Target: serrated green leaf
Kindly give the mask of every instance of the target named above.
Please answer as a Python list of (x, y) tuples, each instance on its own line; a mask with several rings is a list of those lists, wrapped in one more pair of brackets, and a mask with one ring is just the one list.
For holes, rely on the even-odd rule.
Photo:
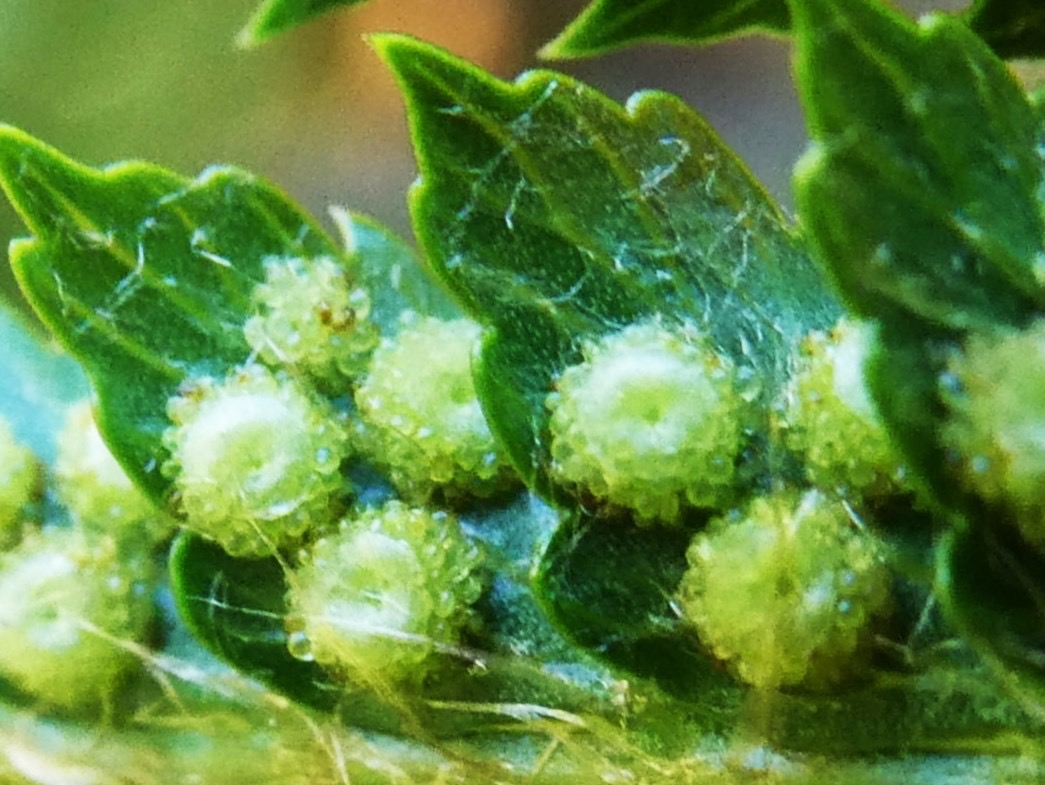
[(1000, 56), (1008, 58), (1045, 56), (1045, 8), (1039, 0), (976, 0), (966, 13), (966, 21)]
[(918, 26), (869, 0), (792, 0), (796, 28), (798, 82), (815, 146), (795, 175), (801, 219), (846, 299), (861, 313), (871, 317), (886, 309), (954, 330), (1021, 322), (1045, 303), (1042, 275), (1045, 268), (1045, 227), (1036, 198), (1040, 163), (1036, 152), (1037, 124), (1027, 99), (1002, 62), (963, 24), (949, 16), (930, 16)]
[(56, 453), (56, 435), (62, 423), (68, 405), (87, 396), (87, 383), (79, 366), (70, 357), (47, 346), (8, 308), (0, 306), (0, 367), (3, 371), (4, 384), (0, 386), (0, 414), (8, 420), (17, 438), (22, 440), (42, 461), (53, 463)]
[(586, 57), (644, 42), (659, 42), (693, 44), (706, 43), (747, 32), (786, 32), (790, 23), (786, 0), (655, 0), (596, 0), (555, 39), (542, 49), (541, 55), (550, 58)]
[(1041, 660), (1045, 646), (1045, 561), (1008, 532), (989, 520), (988, 525), (967, 527), (950, 532), (938, 547), (937, 594), (949, 618), (962, 636), (978, 653), (1001, 685), (1040, 721), (1045, 720), (1045, 663)]
[[(588, 57), (639, 43), (654, 42), (698, 45), (752, 32), (789, 34), (792, 26), (787, 0), (707, 0), (703, 2), (688, 0), (594, 0), (563, 32), (541, 50), (541, 55), (548, 58)], [(1000, 56), (1007, 59), (1045, 56), (1045, 8), (1036, 0), (977, 0), (959, 17)]]
[(547, 493), (546, 397), (557, 374), (579, 358), (581, 342), (655, 315), (668, 323), (691, 323), (707, 329), (720, 348), (766, 377), (768, 391), (782, 378), (790, 345), (810, 327), (831, 324), (839, 312), (804, 253), (761, 188), (710, 128), (678, 99), (659, 93), (638, 94), (625, 108), (568, 77), (545, 71), (528, 73), (514, 83), (505, 83), (431, 46), (398, 35), (374, 38), (379, 52), (395, 72), (405, 94), (422, 177), (410, 201), (416, 230), (434, 269), (468, 311), (490, 329), (476, 373), (488, 418), (526, 478)]
[(241, 329), (249, 313), (252, 288), (264, 278), (263, 259), (275, 255), (339, 255), (336, 245), (276, 188), (234, 168), (211, 168), (192, 181), (145, 163), (124, 163), (100, 171), (83, 166), (16, 129), (0, 127), (0, 184), (35, 236), (11, 244), (12, 266), (28, 299), (57, 338), (83, 364), (100, 398), (99, 426), (126, 471), (160, 501), (170, 486), (159, 470), (166, 457), (160, 440), (167, 425), (166, 404), (183, 380), (195, 376), (221, 377), (251, 354)]
[(366, 0), (264, 0), (246, 26), (240, 33), (237, 40), (240, 45), (248, 47), (262, 43), (275, 36), (298, 26), (339, 7), (346, 7), (359, 4)]

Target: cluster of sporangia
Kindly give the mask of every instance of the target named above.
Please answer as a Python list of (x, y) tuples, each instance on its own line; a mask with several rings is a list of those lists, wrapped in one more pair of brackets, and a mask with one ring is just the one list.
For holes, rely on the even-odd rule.
[[(368, 296), (333, 259), (269, 259), (245, 332), (254, 357), (224, 379), (194, 379), (168, 405), (172, 426), (165, 436), (178, 503), (188, 526), (241, 557), (291, 553), (287, 628), (292, 651), (364, 682), (417, 679), (432, 651), (453, 647), (482, 588), (480, 554), (451, 514), (432, 510), (502, 493), (517, 483), (479, 408), (470, 366), (480, 332), (473, 322), (404, 314), (394, 335), (381, 336), (367, 318)], [(868, 650), (870, 620), (886, 608), (891, 577), (880, 544), (857, 524), (852, 510), (868, 498), (895, 492), (901, 472), (864, 391), (861, 363), (870, 337), (865, 329), (843, 322), (833, 334), (812, 334), (794, 357), (792, 382), (779, 402), (775, 438), (805, 457), (811, 490), (780, 490), (752, 501), (736, 475), (741, 453), (748, 444), (756, 399), (741, 380), (746, 376), (699, 331), (650, 320), (584, 345), (582, 362), (561, 372), (547, 401), (552, 479), (608, 510), (628, 510), (639, 525), (676, 525), (688, 509), (728, 510), (692, 541), (691, 568), (678, 590), (679, 605), (709, 651), (731, 664), (742, 679), (758, 686), (829, 686), (847, 677)], [(403, 499), (375, 507), (350, 506), (345, 468), (358, 455), (382, 469)], [(355, 405), (337, 405), (350, 391)]]
[(73, 712), (96, 711), (109, 700), (119, 680), (140, 661), (126, 647), (147, 637), (153, 615), (157, 574), (153, 546), (169, 538), (174, 524), (135, 488), (110, 453), (95, 426), (88, 403), (71, 406), (58, 439), (58, 456), (45, 494), (45, 474), (38, 460), (18, 441), (6, 423), (0, 422), (0, 534), (5, 550), (0, 556), (0, 674), (5, 682), (47, 707)]
[(941, 435), (952, 452), (948, 457), (965, 487), (1006, 512), (1026, 542), (1040, 554), (1045, 555), (1045, 394), (1045, 318), (1039, 318), (1023, 329), (1006, 328), (968, 336), (963, 347), (953, 349), (947, 371), (942, 375), (940, 389), (951, 416)]
[[(392, 333), (382, 336), (368, 317), (369, 299), (340, 260), (270, 258), (243, 333), (254, 352), (224, 379), (190, 379), (168, 403), (167, 464), (181, 523), (241, 558), (281, 555), (288, 568), (288, 639), (291, 652), (362, 683), (402, 683), (422, 678), (431, 653), (454, 648), (483, 589), (482, 554), (451, 513), (438, 509), (509, 492), (519, 484), (484, 419), (469, 368), (480, 330), (474, 323), (405, 313)], [(560, 372), (546, 401), (552, 481), (606, 512), (627, 513), (640, 526), (679, 526), (688, 509), (712, 510), (713, 518), (692, 540), (676, 604), (706, 650), (727, 664), (741, 680), (761, 688), (827, 689), (857, 674), (869, 652), (875, 620), (888, 610), (892, 577), (885, 548), (859, 516), (882, 498), (905, 492), (903, 470), (867, 396), (862, 367), (875, 335), (867, 327), (843, 319), (831, 332), (813, 332), (795, 349), (784, 391), (767, 402), (751, 392), (749, 376), (696, 327), (648, 320), (583, 344), (583, 361)], [(71, 518), (65, 525), (28, 526), (45, 505), (39, 465), (4, 427), (0, 433), (0, 532), (7, 548), (0, 577), (0, 671), (8, 682), (48, 704), (72, 708), (98, 704), (133, 660), (122, 643), (146, 636), (152, 606), (150, 545), (165, 540), (174, 524), (137, 492), (108, 452), (86, 406), (73, 408), (60, 441), (53, 493)], [(967, 464), (968, 482), (985, 497), (1009, 505), (1031, 544), (1045, 548), (1045, 456), (1038, 436), (1045, 424), (1039, 390), (1045, 386), (1045, 322), (1024, 332), (974, 339), (954, 357), (946, 399), (955, 416), (943, 435)], [(751, 486), (736, 470), (754, 436), (804, 465), (804, 481)], [(348, 468), (361, 458), (385, 472), (400, 499), (371, 505), (352, 499)]]
[[(423, 663), (433, 651), (454, 646), (482, 587), (479, 549), (466, 538), (456, 517), (433, 506), (503, 492), (517, 483), (485, 421), (471, 380), (470, 361), (479, 330), (472, 322), (403, 314), (393, 335), (382, 336), (369, 318), (370, 298), (339, 261), (324, 257), (267, 259), (265, 280), (254, 291), (254, 313), (244, 328), (254, 356), (223, 379), (192, 379), (167, 406), (172, 425), (163, 439), (172, 456), (164, 469), (175, 482), (175, 499), (188, 527), (220, 544), (232, 555), (251, 558), (283, 552), (289, 568), (287, 633), (292, 655), (320, 662), (355, 679), (375, 683), (408, 680), (424, 672)], [(401, 498), (375, 506), (353, 505), (347, 467), (359, 457), (382, 469)]]
[(687, 507), (722, 511), (693, 540), (687, 554), (690, 566), (677, 592), (678, 607), (708, 650), (729, 665), (743, 681), (761, 687), (829, 688), (855, 674), (869, 652), (872, 621), (887, 608), (891, 578), (883, 546), (858, 521), (853, 511), (880, 496), (901, 492), (902, 471), (864, 389), (862, 366), (872, 337), (865, 327), (843, 320), (831, 333), (813, 333), (795, 350), (785, 391), (771, 404), (771, 449), (800, 455), (807, 477), (801, 488), (774, 487), (768, 494), (745, 487), (737, 468), (766, 405), (751, 390), (750, 377), (696, 328), (672, 329), (652, 321), (637, 324), (584, 346), (584, 362), (563, 372), (549, 401), (553, 477), (614, 507), (628, 509), (640, 525), (677, 525)]

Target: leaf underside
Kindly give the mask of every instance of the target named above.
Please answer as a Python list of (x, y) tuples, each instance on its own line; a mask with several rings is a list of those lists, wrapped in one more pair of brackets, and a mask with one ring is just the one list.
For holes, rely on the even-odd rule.
[(798, 34), (798, 82), (816, 148), (797, 173), (796, 188), (802, 217), (843, 293), (856, 310), (871, 316), (889, 305), (908, 316), (950, 329), (985, 327), (1001, 322), (1020, 324), (1045, 303), (1035, 271), (1043, 257), (1043, 223), (1036, 200), (1039, 168), (1036, 119), (1023, 93), (1003, 64), (963, 24), (944, 16), (932, 16), (919, 28), (880, 6), (831, 0), (803, 0), (794, 4)]
[(270, 256), (339, 255), (337, 247), (277, 189), (238, 169), (213, 167), (191, 181), (146, 163), (124, 163), (99, 171), (82, 166), (18, 130), (0, 128), (0, 183), (35, 237), (13, 242), (10, 260), (27, 298), (58, 339), (83, 365), (99, 397), (99, 425), (114, 452), (129, 474), (158, 500), (164, 499), (170, 485), (159, 469), (166, 458), (160, 439), (168, 424), (165, 407), (186, 377), (221, 377), (251, 354), (241, 328), (251, 312), (250, 299), (254, 285), (264, 278), (263, 261)]
[(713, 131), (678, 99), (659, 93), (639, 94), (624, 108), (588, 87), (554, 72), (530, 72), (514, 83), (505, 83), (435, 48), (404, 36), (375, 37), (376, 48), (393, 70), (405, 94), (422, 177), (410, 200), (416, 231), (434, 269), (468, 311), (489, 329), (476, 374), (487, 417), (526, 479), (548, 494), (545, 399), (562, 369), (579, 360), (582, 342), (648, 318), (707, 331), (718, 348), (769, 379), (768, 388), (782, 378), (790, 345), (810, 328), (831, 324), (839, 312), (819, 276), (763, 191)]
[(1025, 324), (1045, 303), (1035, 266), (1043, 257), (1045, 229), (1036, 203), (1040, 162), (1037, 155), (1038, 124), (1032, 109), (1004, 66), (965, 26), (949, 17), (932, 17), (919, 27), (876, 5), (835, 0), (802, 0), (793, 4), (798, 38), (798, 82), (815, 145), (796, 173), (796, 192), (803, 223), (840, 291), (856, 312), (882, 322), (883, 347), (871, 366), (871, 388), (892, 432), (915, 471), (929, 481), (938, 499), (955, 505), (961, 494), (944, 471), (938, 424), (944, 411), (937, 392), (945, 352), (966, 330)]
[(972, 494), (959, 479), (941, 434), (949, 413), (941, 394), (948, 358), (967, 336), (1021, 328), (1040, 316), (1045, 300), (1041, 279), (1045, 253), (1045, 226), (1040, 209), (1043, 124), (1001, 60), (965, 25), (950, 17), (932, 16), (918, 25), (866, 0), (794, 0), (798, 83), (816, 148), (796, 174), (797, 202), (811, 239), (843, 296), (857, 312), (880, 323), (880, 343), (869, 365), (870, 388), (894, 440), (952, 530), (938, 552), (938, 594), (950, 620), (1027, 709), (1042, 714), (1045, 672), (1030, 664), (1030, 651), (1040, 645), (1044, 590), (1040, 568), (1020, 568), (1024, 554), (999, 567), (1010, 547), (997, 544), (1009, 513)]

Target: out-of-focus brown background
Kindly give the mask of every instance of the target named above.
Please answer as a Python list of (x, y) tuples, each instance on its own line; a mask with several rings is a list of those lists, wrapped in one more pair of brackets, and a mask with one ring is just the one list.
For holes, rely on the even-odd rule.
[[(17, 125), (87, 163), (100, 164), (127, 158), (147, 158), (191, 176), (210, 163), (236, 163), (274, 180), (325, 221), (325, 206), (337, 203), (368, 212), (404, 233), (409, 231), (404, 195), (415, 174), (400, 101), (388, 74), (363, 40), (366, 32), (391, 30), (411, 33), (473, 60), (504, 78), (539, 64), (533, 54), (582, 9), (586, 0), (381, 0), (329, 15), (255, 50), (237, 50), (233, 40), (258, 0), (167, 0), (161, 4), (131, 0), (0, 0), (0, 121)], [(640, 88), (659, 88), (681, 94), (734, 146), (775, 196), (788, 205), (790, 169), (806, 143), (802, 121), (790, 81), (788, 44), (758, 36), (701, 49), (649, 46), (584, 62), (545, 64), (575, 75), (621, 100)], [(0, 243), (24, 231), (6, 204), (0, 206)], [(912, 12), (964, 6), (963, 0), (910, 0), (903, 4)], [(0, 284), (13, 297), (5, 264)]]

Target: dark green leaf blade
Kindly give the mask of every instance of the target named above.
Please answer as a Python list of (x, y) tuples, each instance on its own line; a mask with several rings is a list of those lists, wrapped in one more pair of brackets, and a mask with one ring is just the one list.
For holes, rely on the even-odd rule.
[(999, 683), (1039, 721), (1045, 720), (1045, 664), (1041, 661), (1045, 646), (1045, 562), (1006, 530), (990, 521), (986, 525), (970, 526), (952, 530), (938, 546), (937, 594), (948, 617), (966, 641), (976, 650)]
[(893, 305), (910, 316), (953, 329), (1021, 322), (1045, 303), (1043, 221), (1036, 199), (1039, 167), (1035, 117), (1024, 95), (1001, 61), (958, 20), (932, 15), (918, 27), (876, 3), (865, 0), (794, 0), (792, 6), (797, 35), (799, 84), (815, 146), (795, 176), (801, 218), (844, 295), (858, 312), (871, 316)]
[(978, 0), (966, 11), (966, 21), (1000, 56), (1008, 58), (1045, 56), (1045, 6), (1038, 0)]
[(160, 501), (169, 487), (159, 469), (166, 457), (160, 440), (167, 425), (166, 403), (186, 378), (196, 376), (222, 377), (251, 354), (241, 329), (249, 314), (252, 288), (264, 278), (263, 261), (268, 256), (339, 255), (337, 247), (278, 190), (244, 172), (230, 168), (211, 168), (193, 182), (146, 163), (125, 163), (101, 171), (82, 166), (22, 132), (0, 127), (0, 184), (36, 237), (11, 244), (12, 265), (27, 298), (62, 344), (82, 363), (100, 398), (99, 425), (125, 470)]
[(525, 476), (542, 487), (541, 468), (547, 465), (544, 400), (557, 373), (579, 358), (580, 342), (655, 316), (669, 323), (699, 324), (730, 355), (764, 375), (770, 387), (782, 377), (791, 344), (810, 327), (831, 324), (839, 311), (776, 209), (746, 170), (703, 121), (677, 99), (660, 93), (641, 94), (623, 107), (567, 77), (551, 72), (531, 72), (514, 83), (504, 83), (434, 48), (403, 36), (376, 37), (377, 48), (396, 74), (406, 96), (422, 177), (411, 202), (416, 231), (435, 269), (466, 309), (491, 330), (477, 372), (487, 414)]
[(690, 0), (596, 0), (557, 37), (542, 50), (542, 56), (554, 58), (587, 57), (642, 42), (660, 42), (694, 44), (706, 43), (751, 31), (782, 33), (788, 30), (790, 22), (786, 0), (705, 0), (701, 3)]
[[(793, 26), (787, 0), (709, 0), (705, 2), (692, 2), (688, 0), (595, 0), (558, 36), (541, 50), (541, 56), (554, 59), (589, 57), (644, 42), (688, 44), (698, 45), (749, 33), (789, 34)], [(1037, 0), (977, 0), (959, 17), (1000, 56), (1006, 58), (1031, 58), (1045, 55), (1045, 7)]]
[(249, 47), (260, 44), (281, 33), (292, 29), (336, 8), (360, 4), (366, 0), (264, 0), (245, 27), (240, 33), (237, 40), (241, 46)]

